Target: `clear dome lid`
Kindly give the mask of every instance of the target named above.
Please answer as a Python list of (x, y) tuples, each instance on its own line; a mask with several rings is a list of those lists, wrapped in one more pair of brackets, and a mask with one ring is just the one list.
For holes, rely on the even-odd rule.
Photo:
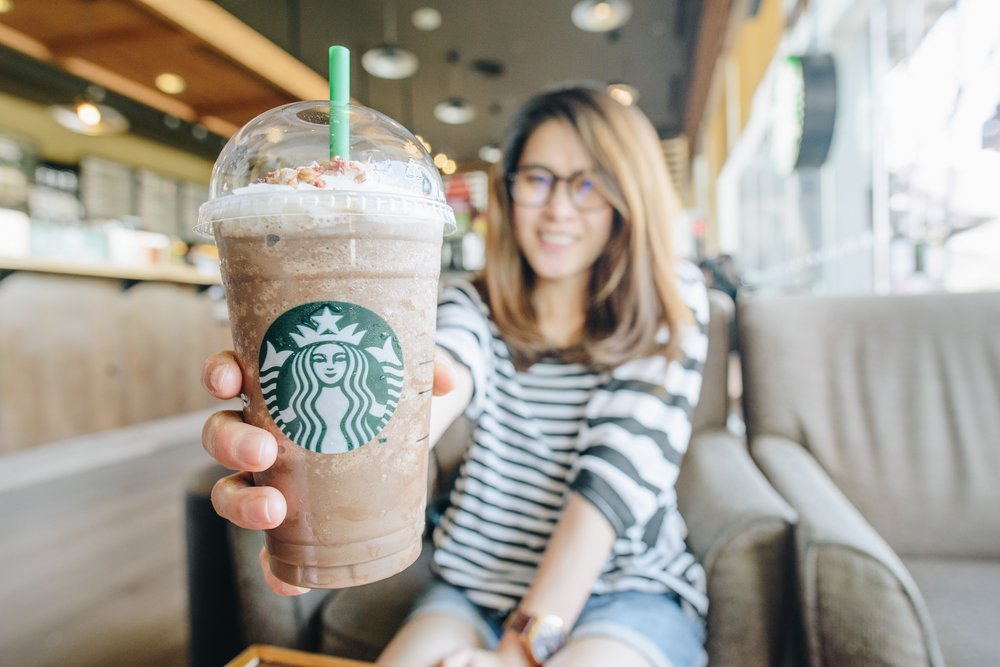
[(302, 101), (281, 106), (260, 114), (232, 136), (216, 161), (211, 177), (208, 202), (202, 206), (198, 231), (209, 232), (212, 217), (221, 212), (220, 206), (233, 197), (242, 195), (261, 196), (279, 186), (298, 194), (349, 193), (386, 196), (396, 199), (416, 199), (422, 208), (442, 209), (436, 214), (445, 218), (446, 229), (454, 229), (454, 215), (447, 206), (442, 180), (431, 157), (421, 143), (402, 125), (374, 109), (356, 105), (341, 107), (349, 129), (348, 154), (331, 158), (330, 105), (329, 101)]

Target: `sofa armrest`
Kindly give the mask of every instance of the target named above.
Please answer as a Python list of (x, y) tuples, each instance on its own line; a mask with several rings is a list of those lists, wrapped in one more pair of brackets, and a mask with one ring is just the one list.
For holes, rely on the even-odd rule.
[(791, 504), (799, 518), (796, 534), (797, 586), (803, 620), (807, 655), (810, 665), (943, 665), (943, 660), (925, 603), (911, 576), (893, 550), (851, 503), (804, 447), (788, 439), (775, 436), (759, 436), (750, 441), (753, 457), (774, 486)]
[(793, 638), (790, 626), (792, 527), (795, 522), (794, 512), (770, 486), (751, 459), (743, 438), (720, 429), (700, 432), (694, 436), (683, 463), (677, 485), (679, 508), (689, 528), (688, 542), (705, 567), (710, 604), (708, 620), (707, 648), (711, 664), (776, 665), (787, 661)]

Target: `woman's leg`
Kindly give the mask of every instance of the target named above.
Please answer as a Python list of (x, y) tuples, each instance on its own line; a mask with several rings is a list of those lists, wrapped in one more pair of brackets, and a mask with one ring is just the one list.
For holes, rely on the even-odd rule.
[(605, 637), (593, 636), (570, 640), (553, 658), (546, 662), (546, 667), (607, 667), (611, 666), (620, 667), (651, 667), (650, 663), (641, 653), (619, 640)]
[(472, 623), (455, 615), (428, 611), (415, 616), (405, 623), (380, 656), (376, 664), (382, 667), (433, 667), (440, 661), (449, 655), (463, 648), (482, 647), (481, 634)]
[(704, 630), (700, 623), (683, 611), (677, 598), (673, 595), (626, 591), (590, 597), (585, 606), (564, 649), (559, 651), (545, 667), (587, 667), (605, 665), (636, 667), (704, 667), (707, 661), (703, 644)]

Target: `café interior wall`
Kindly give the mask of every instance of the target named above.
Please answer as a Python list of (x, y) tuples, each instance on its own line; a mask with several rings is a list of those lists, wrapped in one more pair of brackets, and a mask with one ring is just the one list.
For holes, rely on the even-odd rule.
[(746, 126), (754, 96), (767, 71), (785, 31), (786, 20), (783, 0), (763, 0), (755, 16), (743, 20), (735, 30), (729, 46), (719, 57), (713, 79), (711, 96), (701, 137), (696, 143), (695, 161), (701, 164), (693, 171), (702, 182), (695, 185), (697, 199), (695, 204), (708, 221), (704, 249), (707, 255), (714, 255), (724, 250), (720, 245), (715, 185), (732, 147), (733, 141)]
[(70, 132), (53, 120), (46, 107), (18, 98), (0, 92), (0, 132), (6, 130), (18, 133), (31, 140), (42, 159), (65, 164), (77, 164), (83, 156), (90, 155), (108, 158), (135, 168), (146, 168), (168, 177), (208, 185), (213, 163), (197, 156), (130, 134), (102, 137), (91, 137)]

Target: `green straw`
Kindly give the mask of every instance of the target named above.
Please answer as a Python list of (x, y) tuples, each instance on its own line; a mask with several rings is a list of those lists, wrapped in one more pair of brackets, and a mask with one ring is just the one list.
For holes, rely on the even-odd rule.
[(330, 118), (330, 158), (339, 157), (343, 159), (349, 159), (349, 146), (350, 130), (348, 118), (348, 106), (350, 99), (350, 50), (344, 46), (334, 45), (329, 48)]

